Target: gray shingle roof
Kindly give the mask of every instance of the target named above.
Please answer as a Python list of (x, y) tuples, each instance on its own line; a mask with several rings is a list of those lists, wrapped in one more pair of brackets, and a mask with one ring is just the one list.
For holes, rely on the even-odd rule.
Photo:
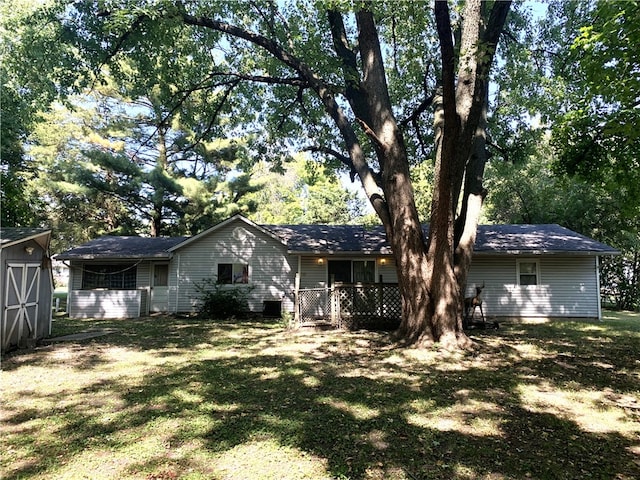
[(326, 253), (355, 252), (389, 254), (391, 250), (388, 245), (383, 227), (379, 226), (368, 228), (357, 225), (261, 225), (265, 229), (270, 231), (283, 240), (290, 252), (322, 252)]
[(0, 248), (6, 247), (13, 244), (29, 239), (41, 236), (42, 235), (50, 233), (50, 229), (36, 228), (6, 227), (2, 227), (0, 230)]
[[(475, 250), (476, 254), (529, 254), (554, 253), (592, 255), (610, 255), (620, 253), (604, 244), (555, 224), (547, 225), (483, 225), (478, 228)], [(293, 253), (339, 253), (392, 254), (382, 226), (367, 228), (355, 225), (260, 225), (260, 227), (272, 233), (286, 244), (289, 251)], [(189, 237), (155, 238), (106, 236), (96, 239), (56, 256), (60, 260), (86, 259), (147, 258), (170, 258), (170, 249), (179, 245)], [(425, 226), (425, 237), (429, 230)]]
[(93, 259), (116, 259), (171, 258), (168, 249), (184, 241), (187, 237), (148, 237), (126, 236), (102, 236), (77, 247), (61, 253), (54, 257), (58, 260)]
[[(573, 253), (578, 254), (614, 254), (618, 253), (615, 249), (556, 224), (540, 224), (536, 225), (479, 225), (474, 248), (475, 253), (488, 254), (498, 253), (507, 254)], [(383, 227), (366, 228), (361, 226), (345, 225), (262, 225), (266, 229), (271, 231), (284, 240), (291, 252), (324, 252), (328, 253), (353, 252), (391, 254), (391, 249), (387, 242)], [(426, 239), (428, 234), (428, 226), (423, 226)]]
[(474, 249), (475, 253), (507, 253), (515, 254), (531, 253), (529, 254), (551, 253), (608, 255), (614, 255), (619, 253), (616, 249), (566, 228), (556, 224), (540, 224), (536, 225), (479, 225)]

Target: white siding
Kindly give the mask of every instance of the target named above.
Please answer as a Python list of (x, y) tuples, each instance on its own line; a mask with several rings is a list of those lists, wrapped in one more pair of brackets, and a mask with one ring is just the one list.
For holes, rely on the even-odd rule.
[(76, 318), (74, 310), (72, 308), (73, 303), (75, 300), (75, 293), (82, 288), (82, 272), (83, 264), (70, 261), (69, 274), (68, 291), (67, 298), (67, 312), (70, 318)]
[(69, 291), (76, 290), (80, 290), (82, 287), (82, 275), (83, 263), (77, 263), (72, 261), (70, 264), (69, 273)]
[(382, 274), (382, 281), (385, 283), (398, 283), (397, 274), (394, 258), (390, 257), (384, 257), (384, 264), (378, 261), (377, 272), (377, 281)]
[[(169, 310), (175, 312), (193, 312), (197, 307), (199, 295), (195, 284), (200, 284), (206, 279), (216, 280), (218, 263), (240, 263), (249, 265), (249, 285), (252, 289), (249, 296), (249, 306), (252, 311), (261, 312), (263, 308), (263, 302), (270, 300), (282, 300), (283, 310), (293, 311), (293, 292), (297, 262), (297, 257), (287, 255), (286, 247), (278, 241), (241, 221), (236, 221), (224, 226), (208, 235), (177, 250), (170, 264), (169, 285)], [(243, 284), (227, 288), (243, 288)]]
[(69, 303), (69, 317), (74, 318), (131, 318), (140, 316), (140, 309), (142, 294), (142, 290), (74, 290)]
[(529, 260), (538, 260), (540, 269), (539, 274), (540, 284), (533, 286), (518, 286), (516, 264), (524, 257), (490, 257), (478, 255), (474, 257), (470, 271), (465, 296), (473, 296), (475, 292), (474, 287), (486, 284), (482, 294), (485, 315), (496, 316), (533, 317), (574, 317), (597, 318), (599, 297), (597, 282), (595, 257), (573, 256), (547, 256), (529, 257)]
[(326, 288), (328, 275), (327, 264), (327, 260), (323, 256), (323, 261), (320, 265), (318, 262), (319, 257), (307, 256), (301, 256), (300, 288), (306, 289), (315, 288)]

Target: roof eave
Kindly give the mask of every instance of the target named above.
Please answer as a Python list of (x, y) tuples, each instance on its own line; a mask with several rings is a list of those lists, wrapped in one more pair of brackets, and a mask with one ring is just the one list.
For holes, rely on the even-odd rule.
[(106, 261), (131, 261), (154, 260), (170, 260), (173, 256), (169, 254), (159, 254), (157, 255), (85, 255), (54, 255), (52, 259), (60, 261), (69, 261), (86, 260), (93, 261), (97, 260)]
[(575, 250), (571, 251), (551, 250), (475, 250), (473, 255), (529, 255), (533, 256), (546, 255), (582, 256), (613, 256), (620, 255), (621, 252), (617, 251), (583, 251)]
[[(13, 241), (8, 242), (4, 244), (0, 244), (0, 249), (9, 247), (32, 240), (36, 241), (44, 250), (48, 250), (50, 238), (52, 230), (47, 230), (41, 232), (32, 234), (28, 236), (22, 237)], [(37, 241), (43, 237), (47, 237), (43, 242)]]
[(236, 221), (242, 221), (246, 225), (254, 228), (277, 241), (286, 247), (286, 242), (271, 231), (257, 224), (240, 214), (237, 214), (233, 216), (194, 236), (190, 237), (168, 249), (170, 253), (199, 240), (204, 237)]
[(287, 252), (288, 254), (301, 255), (324, 255), (337, 256), (378, 255), (392, 255), (392, 251), (366, 250), (348, 251), (326, 250), (296, 250), (288, 249)]

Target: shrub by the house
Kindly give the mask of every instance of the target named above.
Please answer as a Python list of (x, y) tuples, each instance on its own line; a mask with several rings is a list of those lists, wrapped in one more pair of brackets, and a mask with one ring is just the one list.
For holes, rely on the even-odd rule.
[(227, 285), (219, 283), (212, 279), (206, 279), (201, 283), (196, 285), (199, 295), (198, 316), (204, 318), (229, 319), (227, 318), (243, 318), (248, 315), (249, 309), (247, 298), (250, 291), (250, 287), (231, 287)]

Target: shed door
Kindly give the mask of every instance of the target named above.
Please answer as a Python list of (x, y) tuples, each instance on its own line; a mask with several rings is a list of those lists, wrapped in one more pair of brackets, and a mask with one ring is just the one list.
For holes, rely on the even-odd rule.
[(40, 280), (41, 264), (26, 264), (8, 263), (7, 268), (4, 293), (5, 297), (2, 327), (2, 347), (5, 348), (13, 344), (18, 344), (21, 339), (36, 337)]

